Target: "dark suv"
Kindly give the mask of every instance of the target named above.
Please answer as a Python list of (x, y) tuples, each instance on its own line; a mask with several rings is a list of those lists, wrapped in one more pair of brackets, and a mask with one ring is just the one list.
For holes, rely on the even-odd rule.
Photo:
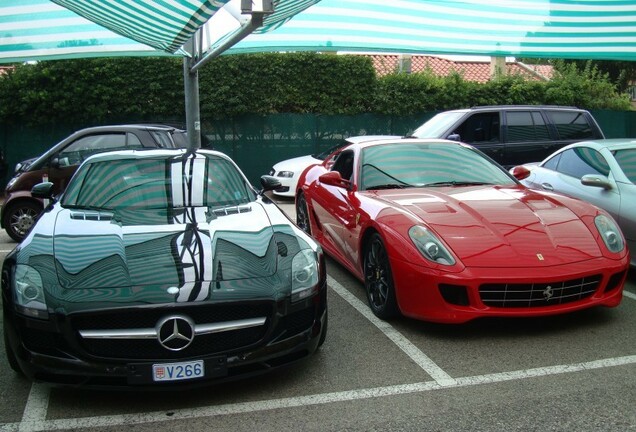
[(0, 213), (0, 223), (12, 239), (19, 242), (25, 237), (43, 208), (43, 202), (31, 196), (31, 190), (33, 186), (44, 181), (53, 182), (55, 195), (63, 192), (70, 179), (81, 163), (90, 155), (101, 152), (128, 149), (183, 148), (187, 147), (187, 138), (184, 130), (164, 125), (142, 125), (124, 125), (91, 127), (77, 131), (34, 160), (19, 163), (13, 178), (8, 182), (5, 193), (5, 202)]
[(573, 142), (604, 138), (603, 133), (592, 115), (587, 111), (573, 107), (555, 106), (535, 106), (504, 105), (500, 106), (484, 106), (441, 112), (415, 130), (411, 135), (418, 138), (442, 138), (465, 142), (478, 148), (503, 166), (509, 167), (529, 162), (540, 161), (558, 149)]

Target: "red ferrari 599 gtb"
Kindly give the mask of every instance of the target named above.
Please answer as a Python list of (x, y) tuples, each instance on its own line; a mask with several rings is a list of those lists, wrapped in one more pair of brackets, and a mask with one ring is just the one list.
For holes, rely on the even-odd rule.
[(316, 239), (328, 253), (364, 282), (370, 307), (377, 316), (385, 319), (399, 314), (428, 321), (458, 323), (489, 316), (541, 316), (569, 312), (600, 305), (613, 307), (620, 303), (629, 264), (629, 255), (622, 232), (608, 213), (586, 202), (552, 193), (532, 191), (517, 181), (529, 172), (521, 169), (513, 176), (473, 147), (461, 143), (442, 140), (390, 139), (353, 144), (341, 150), (331, 167), (325, 164), (308, 167), (300, 178), (296, 194), (297, 224)]

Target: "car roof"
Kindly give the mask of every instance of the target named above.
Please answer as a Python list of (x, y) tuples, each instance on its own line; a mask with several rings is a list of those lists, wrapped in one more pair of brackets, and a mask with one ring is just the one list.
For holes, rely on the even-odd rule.
[[(172, 157), (185, 156), (190, 153), (187, 149), (146, 149), (144, 150), (120, 150), (97, 153), (87, 158), (87, 161), (96, 162), (100, 162), (125, 159), (166, 159)], [(207, 149), (199, 149), (194, 153), (218, 156), (230, 160), (229, 156), (221, 152)]]
[(352, 136), (345, 139), (347, 141), (351, 143), (358, 143), (362, 142), (379, 140), (394, 139), (400, 139), (403, 137), (398, 135), (362, 135), (358, 136)]
[(454, 145), (472, 148), (469, 144), (456, 141), (437, 138), (407, 138), (399, 137), (390, 139), (387, 138), (370, 141), (365, 141), (354, 143), (345, 148), (350, 149), (361, 149), (376, 146), (390, 144), (424, 144), (431, 143), (449, 145)]
[(564, 110), (567, 111), (572, 111), (583, 112), (587, 110), (582, 109), (572, 106), (548, 105), (485, 105), (483, 106), (474, 106), (469, 108), (446, 111), (447, 112), (467, 112), (499, 110), (509, 110), (507, 111), (516, 110), (539, 109)]
[(598, 149), (605, 148), (612, 150), (623, 148), (636, 148), (636, 138), (612, 138), (610, 139), (604, 139), (583, 141), (572, 144), (566, 147), (575, 147), (584, 145), (585, 146), (593, 147)]
[(163, 131), (167, 130), (171, 131), (176, 130), (184, 130), (178, 127), (164, 124), (150, 123), (152, 124), (143, 124), (140, 123), (136, 124), (126, 124), (108, 125), (96, 126), (84, 128), (75, 132), (76, 133), (82, 133), (92, 131), (98, 132), (103, 131), (118, 131), (141, 130), (161, 130)]

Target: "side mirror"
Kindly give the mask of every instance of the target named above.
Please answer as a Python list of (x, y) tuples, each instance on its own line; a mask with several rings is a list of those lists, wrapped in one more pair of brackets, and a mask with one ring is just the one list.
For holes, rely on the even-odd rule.
[(528, 168), (522, 165), (521, 166), (517, 166), (511, 169), (510, 172), (517, 180), (523, 180), (529, 177), (531, 173), (531, 172)]
[[(69, 166), (71, 165), (71, 163), (68, 157), (64, 157), (60, 158), (56, 156), (56, 157), (52, 158), (50, 164), (52, 167), (57, 169)], [(75, 163), (78, 164), (79, 162)]]
[(330, 171), (330, 172), (323, 174), (319, 177), (319, 181), (327, 185), (346, 188), (350, 188), (351, 182), (342, 178), (340, 172), (336, 171)]
[(274, 190), (281, 187), (281, 184), (279, 180), (272, 176), (268, 175), (263, 175), (260, 179), (262, 189), (261, 193), (272, 190)]
[(608, 190), (612, 188), (612, 184), (607, 177), (600, 175), (593, 174), (589, 174), (583, 176), (580, 181), (583, 185), (588, 186), (603, 188), (603, 189)]
[(47, 199), (53, 199), (53, 186), (54, 186), (52, 182), (43, 182), (33, 186), (31, 190), (31, 195), (36, 198)]
[(447, 139), (449, 140), (456, 141), (461, 141), (461, 139), (460, 135), (456, 133), (451, 133), (453, 134), (448, 135)]

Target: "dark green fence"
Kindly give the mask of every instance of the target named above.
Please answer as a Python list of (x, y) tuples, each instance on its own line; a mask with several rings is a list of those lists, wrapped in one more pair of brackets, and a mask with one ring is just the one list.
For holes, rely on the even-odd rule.
[[(409, 117), (395, 117), (370, 114), (351, 116), (331, 116), (307, 114), (280, 114), (265, 116), (248, 116), (216, 122), (203, 122), (204, 145), (226, 153), (234, 159), (255, 186), (260, 176), (267, 173), (275, 162), (301, 155), (317, 153), (334, 145), (346, 137), (360, 135), (405, 135), (435, 114), (431, 112)], [(74, 131), (91, 125), (67, 123), (30, 128), (0, 124), (0, 148), (3, 152), (6, 171), (0, 174), (2, 187), (10, 177), (16, 162), (39, 155)], [(636, 138), (636, 111), (623, 112), (617, 111), (591, 111), (608, 138), (629, 137)]]

